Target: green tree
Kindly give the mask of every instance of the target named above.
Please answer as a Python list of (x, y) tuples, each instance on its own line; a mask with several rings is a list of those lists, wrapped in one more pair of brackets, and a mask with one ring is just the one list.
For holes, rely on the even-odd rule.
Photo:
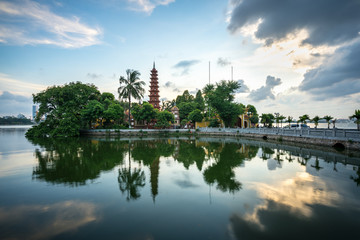
[(203, 118), (203, 116), (200, 110), (198, 109), (196, 109), (190, 113), (188, 118), (194, 125), (195, 123), (196, 122), (202, 122)]
[(184, 119), (188, 119), (189, 114), (196, 109), (196, 103), (192, 102), (183, 102), (178, 105), (179, 111), (179, 115), (181, 120)]
[(315, 125), (315, 127), (316, 129), (319, 123), (320, 117), (319, 116), (316, 116), (310, 120), (313, 121)]
[(170, 127), (170, 122), (173, 122), (174, 120), (174, 115), (171, 113), (165, 110), (166, 111), (158, 112), (157, 115), (157, 120), (156, 127), (165, 128)]
[(146, 121), (147, 125), (148, 126), (151, 121), (157, 118), (157, 112), (153, 105), (147, 102), (145, 102), (141, 105), (138, 105), (133, 113), (134, 118), (138, 121)]
[(103, 116), (104, 108), (104, 107), (99, 101), (95, 100), (91, 100), (81, 112), (82, 118), (85, 122), (88, 122), (89, 126), (90, 129), (91, 127), (93, 122), (94, 122), (98, 119), (99, 119)]
[(106, 124), (109, 125), (113, 122), (119, 124), (120, 124), (122, 120), (124, 117), (124, 111), (123, 109), (118, 102), (113, 101), (104, 112), (103, 114), (103, 118), (106, 120)]
[(270, 114), (263, 114), (260, 116), (261, 120), (261, 123), (265, 124), (264, 125), (264, 127), (272, 127), (272, 124), (275, 118), (273, 114), (269, 113)]
[(330, 127), (330, 121), (334, 118), (331, 116), (327, 115), (322, 118), (325, 119), (328, 125), (328, 130)]
[(45, 118), (45, 120), (38, 125), (33, 127), (27, 131), (26, 136), (30, 138), (37, 137), (62, 137), (75, 136), (79, 135), (82, 119), (82, 112), (91, 100), (99, 100), (100, 96), (100, 93), (94, 85), (87, 84), (83, 84), (80, 82), (73, 82), (60, 86), (52, 86), (41, 92), (33, 95), (33, 102), (39, 104), (39, 110), (35, 121), (40, 121), (40, 119)]
[(289, 129), (290, 127), (291, 121), (292, 123), (294, 119), (292, 118), (294, 117), (288, 116), (286, 120), (287, 123), (289, 123)]
[(195, 101), (194, 100), (194, 96), (190, 94), (188, 90), (185, 90), (182, 95), (177, 96), (176, 101), (176, 105), (178, 106), (180, 104), (185, 102), (186, 103)]
[(143, 85), (145, 85), (145, 82), (140, 80), (139, 75), (140, 77), (140, 73), (138, 71), (134, 70), (127, 69), (126, 72), (127, 74), (127, 78), (124, 78), (122, 75), (119, 80), (120, 86), (118, 89), (119, 97), (120, 98), (128, 99), (129, 101), (129, 113), (128, 117), (129, 123), (129, 128), (131, 128), (131, 96), (135, 99), (141, 99), (143, 96), (145, 92)]
[(310, 119), (309, 115), (305, 114), (301, 116), (299, 116), (299, 118), (300, 122), (304, 124), (306, 124), (306, 120), (309, 120)]
[(235, 97), (234, 96), (236, 89), (240, 88), (240, 84), (236, 81), (226, 81), (224, 80), (219, 83), (216, 83), (216, 86), (210, 84), (206, 85), (203, 90), (206, 99), (211, 108), (215, 109), (216, 111), (224, 122), (226, 127), (232, 126), (237, 119), (239, 114), (242, 112), (238, 104), (233, 103)]
[(205, 107), (205, 105), (204, 98), (203, 98), (201, 90), (198, 90), (197, 94), (196, 92), (196, 96), (194, 100), (194, 101), (196, 105), (196, 108), (200, 110), (202, 112), (204, 111)]
[(357, 129), (360, 130), (360, 109), (356, 110), (355, 109), (355, 113), (353, 115), (349, 116), (350, 121), (351, 119), (355, 119), (354, 121), (357, 125)]
[(281, 122), (281, 128), (282, 126), (283, 121), (287, 118), (285, 116), (281, 115), (279, 117), (280, 124)]

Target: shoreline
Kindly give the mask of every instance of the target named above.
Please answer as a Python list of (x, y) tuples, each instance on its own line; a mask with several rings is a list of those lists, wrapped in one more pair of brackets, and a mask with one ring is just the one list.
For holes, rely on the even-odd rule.
[(286, 141), (306, 144), (340, 148), (354, 150), (360, 150), (360, 131), (355, 130), (337, 129), (320, 129), (322, 130), (314, 129), (299, 130), (269, 129), (236, 129), (216, 128), (212, 129), (208, 128), (201, 128), (197, 129), (125, 129), (127, 130), (119, 129), (107, 129), (85, 130), (80, 130), (80, 135), (91, 136), (138, 136), (143, 137), (151, 135), (164, 136), (179, 136), (183, 135), (190, 136), (201, 136), (224, 137), (230, 136), (231, 137), (237, 137), (254, 138), (282, 142)]

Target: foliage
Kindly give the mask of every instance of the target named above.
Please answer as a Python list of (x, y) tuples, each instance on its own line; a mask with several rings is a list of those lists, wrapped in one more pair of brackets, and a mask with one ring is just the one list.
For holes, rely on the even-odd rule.
[(157, 122), (155, 126), (161, 128), (165, 128), (170, 127), (170, 122), (173, 122), (174, 120), (174, 115), (171, 113), (165, 110), (166, 111), (158, 112), (157, 115)]
[(29, 125), (33, 124), (31, 120), (26, 118), (19, 118), (11, 116), (12, 117), (0, 117), (0, 125)]
[(219, 127), (220, 125), (220, 121), (216, 118), (212, 118), (210, 121), (209, 127)]
[(328, 130), (330, 127), (330, 121), (334, 118), (331, 116), (327, 115), (322, 118), (325, 119), (328, 124)]
[(232, 126), (237, 119), (238, 116), (241, 112), (239, 105), (235, 103), (233, 103), (234, 99), (234, 94), (236, 90), (241, 86), (237, 81), (227, 81), (223, 80), (215, 86), (211, 84), (207, 84), (203, 90), (204, 94), (205, 94), (205, 98), (209, 105), (216, 110), (220, 117), (224, 122), (226, 127)]
[(153, 105), (147, 102), (145, 102), (141, 105), (136, 105), (138, 106), (134, 107), (133, 116), (137, 121), (146, 121), (148, 125), (153, 119), (155, 119), (157, 116), (157, 109), (154, 108)]
[(294, 119), (292, 118), (294, 117), (288, 116), (286, 120), (287, 123), (289, 123), (289, 127), (290, 127), (291, 121), (292, 123)]
[(360, 109), (356, 110), (355, 109), (355, 113), (353, 115), (349, 116), (350, 121), (351, 119), (355, 119), (354, 121), (357, 125), (357, 129), (360, 130)]
[(189, 114), (196, 109), (196, 103), (194, 102), (183, 102), (178, 105), (179, 111), (180, 120), (187, 119), (188, 119)]
[(145, 82), (140, 80), (139, 76), (141, 76), (139, 72), (135, 70), (128, 69), (126, 70), (127, 76), (125, 79), (122, 75), (119, 80), (120, 86), (118, 89), (119, 97), (119, 98), (128, 99), (129, 101), (129, 116), (128, 114), (129, 127), (131, 127), (131, 117), (130, 119), (131, 111), (131, 96), (135, 99), (141, 99), (143, 96), (145, 92), (143, 85), (145, 85)]
[(33, 137), (60, 137), (75, 136), (79, 135), (79, 131), (81, 126), (81, 115), (82, 111), (90, 101), (99, 99), (100, 93), (94, 85), (84, 84), (77, 82), (76, 83), (72, 82), (63, 86), (52, 86), (37, 94), (33, 94), (33, 102), (39, 104), (39, 110), (35, 121), (40, 121), (40, 119), (46, 117), (44, 121), (37, 126), (32, 128), (27, 131), (26, 136), (30, 138)]
[(252, 124), (257, 124), (259, 121), (259, 117), (256, 113), (255, 115), (252, 115), (249, 119)]
[(305, 114), (301, 116), (299, 116), (299, 118), (300, 122), (305, 124), (306, 122), (306, 120), (310, 120), (310, 119), (309, 115)]
[(315, 125), (315, 128), (317, 128), (320, 118), (319, 116), (316, 116), (310, 120), (313, 121)]
[(190, 113), (188, 118), (194, 125), (195, 123), (196, 122), (202, 122), (203, 118), (203, 116), (200, 110), (198, 109), (196, 109)]
[(204, 111), (205, 107), (205, 105), (204, 98), (203, 98), (201, 90), (198, 90), (198, 92), (196, 94), (194, 101), (196, 105), (196, 108), (200, 110), (202, 112)]
[(188, 90), (185, 90), (182, 95), (177, 96), (176, 101), (176, 105), (178, 106), (182, 103), (186, 103), (193, 102), (194, 100), (194, 96), (190, 94)]
[(88, 104), (82, 111), (82, 119), (87, 122), (89, 123), (89, 128), (91, 128), (92, 121), (93, 122), (94, 122), (102, 116), (104, 112), (104, 107), (99, 101), (95, 100), (91, 100)]
[(275, 117), (274, 118), (273, 114), (269, 113), (267, 114), (262, 114), (261, 117), (261, 123), (265, 124), (264, 125), (264, 127), (272, 127), (272, 124)]
[(175, 100), (171, 100), (173, 101), (162, 101), (162, 105), (161, 109), (162, 111), (166, 110), (170, 112), (173, 106), (174, 107), (176, 104)]

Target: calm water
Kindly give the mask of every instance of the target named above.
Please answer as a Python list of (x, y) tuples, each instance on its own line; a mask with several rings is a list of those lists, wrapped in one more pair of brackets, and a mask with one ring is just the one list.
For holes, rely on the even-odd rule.
[(24, 138), (25, 129), (0, 129), (0, 239), (189, 239), (357, 239), (360, 222), (360, 153), (345, 154), (331, 149), (309, 149), (299, 146), (242, 139), (138, 139), (105, 139), (87, 138), (30, 142)]

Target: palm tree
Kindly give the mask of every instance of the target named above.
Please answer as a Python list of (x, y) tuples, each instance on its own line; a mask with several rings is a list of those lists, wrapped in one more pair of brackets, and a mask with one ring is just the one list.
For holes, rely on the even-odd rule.
[(320, 118), (319, 116), (316, 116), (310, 120), (313, 121), (315, 125), (315, 128), (317, 128)]
[(328, 130), (330, 127), (329, 128), (330, 125), (330, 121), (334, 118), (328, 115), (324, 116), (323, 119), (325, 119), (328, 124)]
[(305, 121), (310, 119), (309, 116), (309, 115), (305, 114), (299, 117), (300, 122), (305, 124), (307, 122)]
[(282, 128), (283, 119), (284, 120), (287, 118), (285, 116), (281, 115), (280, 114), (279, 118), (281, 125)]
[(145, 83), (145, 82), (140, 80), (139, 76), (141, 76), (139, 72), (135, 70), (128, 69), (126, 70), (127, 76), (125, 79), (122, 75), (119, 80), (120, 86), (118, 89), (119, 97), (120, 98), (128, 98), (129, 102), (129, 128), (131, 128), (131, 96), (136, 99), (141, 99), (143, 96), (145, 92), (144, 88), (141, 86), (146, 84)]
[(293, 120), (293, 117), (289, 116), (288, 116), (286, 120), (286, 122), (290, 123), (289, 124), (289, 129), (290, 127), (290, 125)]
[(357, 129), (360, 130), (360, 109), (354, 111), (356, 112), (351, 116), (349, 116), (349, 119), (355, 119), (353, 118), (357, 119), (354, 121), (357, 125)]

